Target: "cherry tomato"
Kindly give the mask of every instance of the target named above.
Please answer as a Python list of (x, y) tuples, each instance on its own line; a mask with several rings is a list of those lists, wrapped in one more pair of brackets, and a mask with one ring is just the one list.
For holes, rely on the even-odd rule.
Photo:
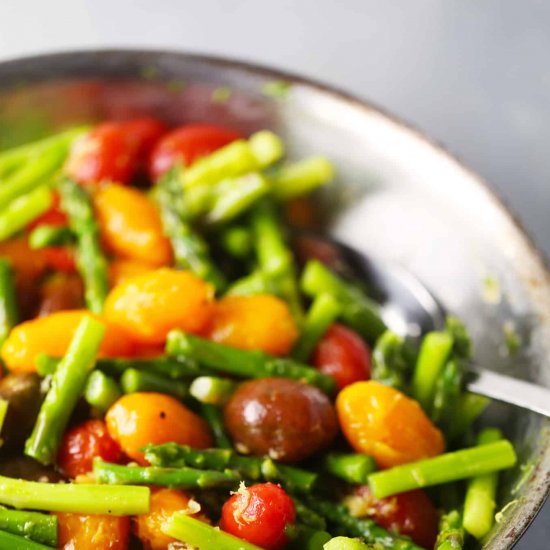
[(168, 130), (167, 125), (157, 119), (150, 117), (144, 118), (134, 119), (122, 123), (125, 129), (130, 136), (130, 139), (134, 140), (137, 145), (137, 153), (140, 158), (145, 159), (151, 152), (153, 148), (160, 139)]
[(47, 247), (42, 249), (42, 253), (47, 267), (53, 270), (68, 273), (74, 273), (76, 270), (76, 264), (73, 250), (71, 248), (63, 247)]
[(222, 511), (221, 527), (225, 531), (267, 550), (278, 550), (284, 548), (289, 541), (285, 532), (286, 525), (294, 523), (296, 514), (293, 501), (281, 487), (272, 483), (255, 484), (248, 488), (242, 487), (225, 502)]
[(369, 517), (388, 530), (411, 537), (415, 543), (425, 548), (433, 548), (436, 540), (438, 524), (438, 513), (428, 496), (421, 490), (410, 491), (382, 499), (377, 499), (372, 494), (367, 484), (356, 488), (351, 496), (347, 497), (345, 501), (352, 515), (359, 517)]
[(157, 180), (161, 175), (167, 171), (179, 161), (188, 166), (199, 158), (207, 155), (241, 137), (240, 135), (233, 131), (225, 128), (206, 124), (195, 124), (178, 127), (163, 137), (157, 144), (152, 153), (149, 166), (149, 173), (153, 181)]
[(60, 203), (60, 197), (57, 192), (53, 192), (53, 197), (54, 197), (52, 205), (46, 212), (41, 215), (28, 225), (28, 229), (31, 230), (40, 225), (64, 226), (68, 224), (68, 219), (65, 213), (61, 210)]
[(104, 515), (85, 515), (70, 513), (57, 513), (59, 538), (58, 546), (59, 550), (128, 550), (130, 527), (130, 518)]
[(316, 347), (313, 354), (312, 362), (321, 372), (334, 378), (339, 389), (358, 381), (369, 379), (371, 366), (370, 351), (368, 347), (361, 337), (347, 327), (334, 323), (328, 330)]
[(98, 420), (87, 420), (69, 430), (64, 437), (58, 455), (58, 465), (65, 474), (73, 478), (91, 471), (94, 457), (99, 457), (108, 462), (118, 462), (122, 455), (120, 447), (116, 441), (112, 439), (107, 430), (105, 422)]

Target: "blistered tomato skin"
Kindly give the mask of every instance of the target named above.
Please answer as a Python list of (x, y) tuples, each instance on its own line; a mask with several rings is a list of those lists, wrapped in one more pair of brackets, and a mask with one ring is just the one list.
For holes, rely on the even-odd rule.
[(388, 530), (411, 537), (414, 542), (424, 548), (433, 548), (435, 543), (438, 530), (438, 513), (430, 499), (424, 491), (418, 490), (408, 492), (381, 499), (377, 499), (372, 495), (368, 485), (357, 486), (352, 495), (344, 499), (352, 515), (359, 517), (369, 517), (373, 519), (380, 525)]
[(337, 420), (334, 409), (328, 398), (318, 389), (307, 384), (284, 378), (265, 378), (246, 382), (237, 389), (224, 409), (224, 418), (226, 426), (238, 449), (260, 456), (267, 455), (274, 459), (290, 463), (302, 460), (329, 446), (338, 432)]
[(92, 471), (94, 458), (98, 457), (108, 462), (118, 462), (122, 455), (120, 447), (111, 437), (104, 422), (100, 420), (87, 420), (70, 429), (65, 435), (62, 441), (58, 455), (58, 466), (67, 476), (74, 478)]
[(178, 271), (166, 268), (162, 268), (126, 280), (112, 289), (107, 298), (104, 309), (104, 316), (108, 321), (124, 330), (137, 342), (147, 344), (160, 344), (164, 342), (171, 329), (179, 329), (191, 333), (199, 333), (207, 326), (211, 319), (214, 293), (214, 288), (188, 271)]
[[(200, 513), (194, 514), (191, 509), (193, 503), (190, 504), (191, 498), (188, 494), (182, 491), (172, 489), (162, 488), (152, 490), (150, 504), (150, 509), (148, 514), (137, 516), (134, 523), (134, 532), (147, 550), (166, 550), (172, 542), (174, 544), (177, 540), (164, 534), (162, 531), (163, 524), (169, 520), (173, 513), (188, 510), (191, 516), (204, 521), (207, 521), (204, 515)], [(197, 507), (197, 502), (193, 504)]]
[(63, 550), (127, 550), (129, 542), (130, 526), (130, 518), (100, 515), (84, 515), (68, 513), (57, 513), (59, 540), (58, 549)]
[(442, 433), (433, 424), (417, 402), (397, 390), (374, 381), (358, 382), (344, 388), (337, 396), (336, 406), (341, 428), (348, 441), (355, 451), (365, 453), (374, 457), (381, 469), (438, 455), (444, 450), (444, 441)]
[(312, 362), (321, 372), (334, 378), (339, 390), (355, 382), (370, 379), (371, 362), (370, 351), (367, 345), (358, 334), (343, 325), (335, 323), (330, 327), (316, 347), (312, 357)]
[[(72, 310), (68, 311), (58, 311), (47, 316), (24, 322), (13, 328), (1, 349), (1, 357), (10, 371), (19, 372), (32, 372), (36, 370), (35, 359), (41, 353), (57, 357), (64, 356), (75, 332), (83, 317), (89, 315), (95, 316), (86, 310)], [(134, 344), (123, 330), (106, 321), (107, 330), (99, 348), (99, 357), (118, 357), (131, 355), (135, 348)]]
[(163, 137), (152, 151), (149, 168), (150, 178), (155, 181), (164, 173), (178, 163), (188, 166), (199, 158), (207, 155), (241, 137), (238, 133), (225, 128), (207, 124), (191, 124), (174, 129)]
[(261, 294), (250, 296), (230, 296), (222, 299), (216, 303), (210, 330), (210, 339), (223, 344), (243, 349), (253, 350), (258, 349), (273, 355), (288, 355), (298, 335), (298, 331), (294, 320), (286, 303), (277, 297), (267, 294)]
[(115, 185), (105, 185), (94, 194), (94, 204), (103, 240), (107, 249), (119, 257), (143, 262), (158, 267), (168, 265), (171, 261), (171, 249), (170, 244), (163, 233), (162, 225), (159, 213), (152, 201), (142, 192), (132, 188)]
[(121, 396), (110, 408), (105, 417), (107, 428), (110, 435), (120, 446), (123, 452), (134, 460), (143, 465), (147, 464), (141, 449), (148, 444), (161, 444), (169, 442), (173, 442), (197, 448), (206, 448), (212, 446), (212, 439), (209, 427), (205, 421), (174, 398), (165, 394), (141, 392)]
[(222, 513), (221, 528), (225, 531), (267, 550), (282, 550), (288, 544), (288, 538), (285, 531), (286, 527), (294, 523), (296, 515), (293, 501), (281, 487), (272, 483), (256, 484), (248, 488), (242, 487), (223, 505)]

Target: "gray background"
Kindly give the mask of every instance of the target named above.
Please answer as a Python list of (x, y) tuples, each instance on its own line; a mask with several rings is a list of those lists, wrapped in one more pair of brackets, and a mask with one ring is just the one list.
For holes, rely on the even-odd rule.
[[(547, 213), (550, 199), (550, 103), (550, 3), (540, 0), (269, 0), (48, 0), (0, 0), (0, 58), (80, 47), (136, 46), (164, 47), (232, 56), (277, 66), (330, 82), (371, 100), (412, 123), (443, 144), (483, 175), (512, 207), (540, 247), (550, 256), (550, 217)], [(517, 547), (523, 550), (545, 550), (550, 548), (550, 504)]]

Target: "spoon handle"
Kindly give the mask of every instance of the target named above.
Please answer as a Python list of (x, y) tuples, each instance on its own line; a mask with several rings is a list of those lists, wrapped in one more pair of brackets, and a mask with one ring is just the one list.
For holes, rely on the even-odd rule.
[(470, 369), (473, 375), (466, 385), (468, 390), (474, 393), (507, 403), (550, 417), (550, 389), (488, 370), (474, 369)]

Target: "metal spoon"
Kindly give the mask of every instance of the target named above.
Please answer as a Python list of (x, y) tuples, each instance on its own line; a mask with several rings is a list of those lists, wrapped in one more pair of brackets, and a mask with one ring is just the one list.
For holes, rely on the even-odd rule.
[[(416, 340), (428, 331), (443, 329), (445, 324), (445, 309), (421, 282), (411, 273), (403, 269), (375, 260), (336, 240), (314, 233), (304, 232), (294, 236), (294, 247), (300, 260), (316, 258), (341, 274), (351, 276), (365, 283), (370, 292), (381, 305), (381, 315), (388, 328), (405, 337)], [(550, 389), (494, 372), (475, 365), (470, 365), (466, 385), (469, 391), (526, 409), (550, 417)]]

